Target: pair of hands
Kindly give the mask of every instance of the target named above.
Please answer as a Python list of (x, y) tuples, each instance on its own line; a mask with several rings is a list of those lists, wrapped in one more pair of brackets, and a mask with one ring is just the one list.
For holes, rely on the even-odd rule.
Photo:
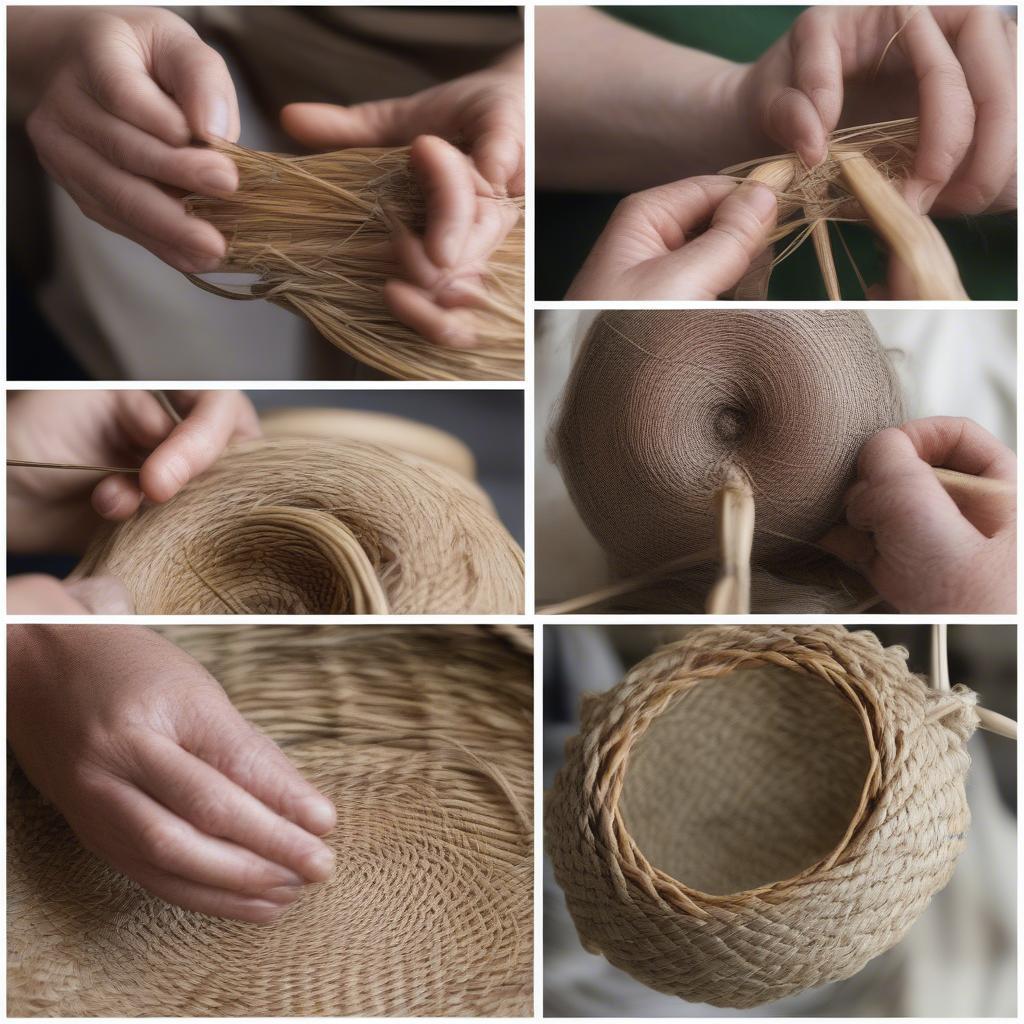
[(335, 826), (335, 806), (303, 778), (282, 751), (238, 714), (217, 682), (192, 658), (160, 636), (143, 627), (13, 625), (8, 633), (8, 741), (23, 771), (36, 788), (57, 807), (84, 846), (155, 895), (190, 910), (257, 923), (274, 922), (311, 884), (325, 881), (333, 873), (334, 855), (321, 838)]
[[(189, 144), (193, 141), (238, 140), (240, 125), (237, 96), (225, 63), (184, 20), (162, 8), (35, 9), (11, 14), (12, 45), (41, 50), (41, 94), (28, 121), (28, 130), (43, 166), (92, 220), (140, 244), (182, 272), (201, 273), (217, 269), (226, 255), (226, 241), (210, 224), (186, 214), (180, 198), (186, 192), (226, 196), (238, 187), (237, 169), (227, 156)], [(414, 144), (413, 162), (427, 201), (427, 225), (423, 239), (410, 236), (398, 240), (397, 251), (406, 280), (390, 282), (385, 296), (395, 315), (434, 342), (456, 346), (474, 345), (472, 309), (480, 267), (518, 218), (501, 199), (522, 194), (524, 173), (522, 57), (515, 51), (493, 67), (406, 97), (345, 108), (324, 104), (292, 104), (282, 111), (282, 125), (297, 141), (313, 149)], [(61, 37), (49, 60), (41, 37)], [(460, 138), (470, 150), (468, 156), (440, 138)]]
[[(237, 391), (175, 392), (168, 396), (183, 419), (177, 425), (151, 392), (135, 390), (111, 391), (26, 391), (11, 396), (8, 401), (7, 448), (9, 459), (117, 467), (141, 467), (139, 474), (104, 474), (85, 471), (9, 467), (7, 474), (7, 534), (9, 551), (20, 553), (74, 553), (82, 550), (102, 520), (121, 521), (133, 514), (144, 499), (157, 503), (169, 500), (189, 481), (212, 465), (230, 443), (260, 437), (258, 417), (247, 396)], [(51, 577), (34, 575), (14, 577), (8, 585), (8, 610), (12, 613), (80, 614), (87, 611), (130, 613), (129, 598), (117, 581), (101, 579), (64, 584)]]
[[(828, 135), (837, 127), (914, 116), (920, 118), (920, 136), (911, 173), (900, 186), (908, 203), (923, 214), (966, 215), (1016, 208), (1016, 23), (995, 7), (810, 7), (797, 19), (790, 31), (753, 64), (720, 69), (709, 87), (709, 110), (741, 155), (795, 152), (809, 168), (826, 159)], [(711, 299), (736, 285), (765, 246), (775, 217), (760, 189), (737, 190), (731, 179), (711, 175), (682, 181), (631, 195), (615, 213), (566, 297), (576, 299)], [(891, 298), (915, 299), (899, 290), (900, 274), (890, 271)], [(706, 227), (712, 243), (696, 251)], [(731, 162), (735, 153), (721, 153), (719, 167)]]

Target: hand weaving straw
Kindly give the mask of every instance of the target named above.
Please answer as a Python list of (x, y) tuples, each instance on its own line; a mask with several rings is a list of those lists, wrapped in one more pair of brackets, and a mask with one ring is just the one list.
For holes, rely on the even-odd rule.
[(194, 656), (220, 681), (241, 713), (280, 744), (305, 776), (337, 804), (339, 824), (326, 840), (337, 852), (337, 871), (327, 883), (309, 888), (283, 917), (269, 927), (216, 919), (177, 909), (148, 894), (82, 848), (56, 810), (41, 798), (15, 767), (8, 790), (8, 1014), (20, 1016), (478, 1016), (527, 1017), (532, 1011), (532, 662), (530, 631), (513, 627), (335, 627), (234, 625), (167, 629), (165, 634)]
[[(864, 581), (818, 550), (814, 543), (841, 517), (843, 493), (853, 481), (859, 449), (872, 434), (904, 422), (901, 390), (886, 354), (863, 314), (849, 311), (751, 311), (747, 310), (605, 311), (596, 319), (577, 354), (548, 445), (586, 527), (606, 551), (614, 580), (662, 576), (615, 598), (616, 611), (700, 612), (718, 573), (715, 498), (734, 472), (749, 481), (756, 509), (751, 587), (754, 610), (836, 611), (856, 605), (871, 593)], [(671, 569), (703, 552), (703, 566)]]
[[(473, 318), (479, 349), (454, 349), (428, 342), (393, 317), (384, 303), (383, 286), (388, 279), (402, 276), (393, 253), (392, 238), (397, 227), (422, 232), (425, 208), (421, 191), (409, 166), (409, 149), (352, 149), (301, 157), (258, 152), (221, 142), (215, 147), (232, 158), (239, 170), (239, 188), (223, 199), (190, 195), (186, 207), (224, 233), (228, 246), (225, 270), (259, 274), (259, 282), (245, 290), (228, 289), (189, 275), (195, 284), (224, 297), (235, 299), (265, 299), (305, 317), (325, 339), (370, 366), (397, 378), (463, 380), (522, 379), (523, 370), (524, 237), (521, 219), (481, 269), (481, 287)], [(522, 212), (522, 200), (494, 200), (513, 205)]]
[(571, 740), (545, 807), (545, 842), (583, 945), (652, 988), (694, 1002), (745, 1009), (855, 974), (872, 958), (897, 943), (952, 874), (970, 821), (963, 783), (969, 762), (966, 745), (978, 722), (974, 694), (962, 686), (938, 693), (909, 671), (905, 649), (882, 647), (874, 634), (830, 626), (702, 627), (654, 652), (606, 694), (585, 697), (579, 734)]
[(125, 584), (138, 614), (305, 614), (519, 613), (523, 605), (523, 553), (498, 520), (484, 491), (457, 471), (399, 449), (340, 439), (279, 437), (232, 447), (213, 466), (164, 505), (149, 506), (97, 537), (72, 576), (113, 575)]

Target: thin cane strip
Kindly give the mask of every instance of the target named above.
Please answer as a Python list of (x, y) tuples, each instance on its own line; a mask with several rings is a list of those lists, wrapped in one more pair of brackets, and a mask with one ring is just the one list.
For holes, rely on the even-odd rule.
[(749, 481), (740, 473), (734, 471), (715, 497), (715, 506), (718, 518), (721, 565), (719, 578), (709, 594), (707, 609), (709, 614), (747, 614), (750, 609), (751, 574), (750, 567), (755, 528), (755, 504)]

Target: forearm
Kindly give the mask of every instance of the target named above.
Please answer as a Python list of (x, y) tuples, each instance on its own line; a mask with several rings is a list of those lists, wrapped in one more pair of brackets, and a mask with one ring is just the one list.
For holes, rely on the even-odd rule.
[(631, 192), (698, 174), (717, 173), (723, 166), (752, 157), (737, 106), (736, 96), (743, 66), (668, 42), (631, 27), (593, 9), (584, 7), (547, 7), (536, 11), (536, 125), (538, 186), (554, 189)]

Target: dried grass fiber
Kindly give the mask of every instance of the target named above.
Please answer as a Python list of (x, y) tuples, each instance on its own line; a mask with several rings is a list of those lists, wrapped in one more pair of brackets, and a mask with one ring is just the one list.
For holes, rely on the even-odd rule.
[[(407, 449), (336, 437), (278, 436), (232, 447), (207, 471), (166, 504), (149, 506), (96, 538), (72, 576), (112, 575), (124, 582), (138, 614), (317, 614), (520, 613), (523, 605), (523, 553), (499, 521), (486, 494), (461, 472)], [(372, 417), (359, 428), (366, 437), (380, 430)], [(427, 441), (437, 441), (437, 432), (428, 432)], [(445, 444), (449, 456), (459, 449)]]
[[(494, 253), (482, 273), (481, 300), (473, 318), (479, 349), (455, 349), (429, 343), (393, 317), (382, 299), (384, 282), (401, 274), (392, 252), (392, 235), (397, 226), (420, 233), (424, 222), (424, 199), (409, 165), (409, 149), (352, 149), (300, 157), (258, 152), (224, 143), (217, 146), (237, 163), (240, 188), (226, 199), (189, 195), (186, 207), (221, 231), (229, 244), (224, 270), (259, 275), (257, 284), (241, 290), (212, 285), (193, 277), (194, 282), (229, 299), (266, 299), (306, 318), (325, 339), (366, 364), (396, 378), (462, 380), (523, 379), (524, 239), (522, 219)], [(523, 201), (509, 199), (521, 209)]]
[[(864, 598), (863, 583), (812, 546), (841, 515), (843, 493), (853, 480), (858, 452), (868, 437), (905, 419), (899, 384), (885, 351), (864, 315), (853, 311), (746, 311), (728, 310), (618, 310), (601, 312), (581, 344), (563, 394), (549, 446), (583, 522), (605, 550), (613, 578), (635, 578), (715, 546), (714, 494), (732, 471), (750, 480), (756, 505), (753, 606), (755, 610), (840, 610)], [(629, 611), (700, 612), (717, 567), (713, 564), (666, 573), (656, 582), (617, 599), (615, 609)]]
[(330, 882), (312, 888), (272, 927), (225, 921), (183, 911), (150, 896), (81, 848), (64, 822), (15, 769), (9, 785), (8, 894), (8, 1014), (20, 1016), (529, 1016), (532, 1011), (532, 640), (528, 630), (511, 627), (337, 627), (241, 626), (170, 628), (165, 634), (202, 662), (223, 685), (241, 713), (280, 744), (306, 777), (337, 803), (339, 824), (327, 840), (337, 851), (337, 870)]
[(866, 962), (897, 943), (953, 873), (970, 821), (963, 783), (970, 761), (965, 745), (977, 725), (974, 694), (961, 687), (938, 693), (909, 671), (902, 648), (883, 648), (872, 632), (850, 633), (840, 626), (705, 627), (655, 651), (609, 692), (585, 698), (579, 734), (567, 743), (566, 758), (547, 801), (544, 839), (583, 945), (648, 986), (689, 1001), (745, 1009), (855, 974)]

